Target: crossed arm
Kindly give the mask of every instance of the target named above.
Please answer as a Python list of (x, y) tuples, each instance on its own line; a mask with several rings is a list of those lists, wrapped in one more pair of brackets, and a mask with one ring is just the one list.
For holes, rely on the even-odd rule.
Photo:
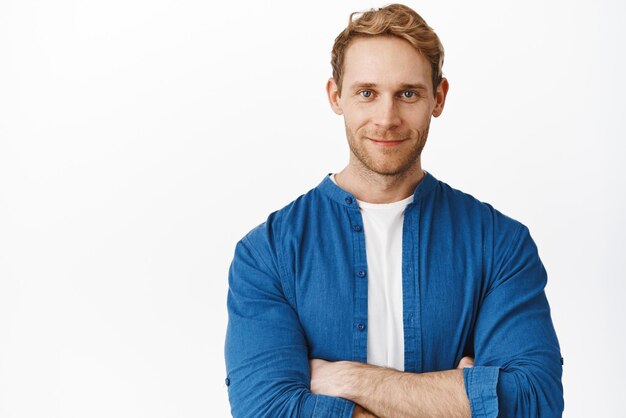
[(426, 417), (471, 417), (469, 401), (464, 389), (463, 368), (473, 366), (473, 357), (463, 357), (456, 370), (418, 374), (401, 372), (393, 369), (379, 367), (366, 364), (346, 361), (332, 362), (316, 359), (310, 360), (311, 374), (311, 391), (316, 394), (339, 397), (353, 401), (355, 405), (353, 417), (397, 417), (401, 418)]
[[(371, 417), (470, 416), (469, 403), (464, 387), (463, 370), (453, 370), (419, 374), (402, 372), (349, 361), (332, 362), (309, 359), (306, 339), (296, 313), (284, 299), (280, 288), (264, 270), (250, 247), (241, 242), (237, 249), (237, 258), (231, 269), (231, 285), (228, 302), (229, 312), (229, 324), (226, 341), (227, 382), (233, 417), (341, 417)], [(459, 365), (459, 369), (472, 363), (465, 359)], [(263, 278), (258, 281), (248, 281), (249, 278)]]
[(560, 417), (563, 410), (562, 372), (560, 352), (544, 291), (546, 275), (527, 230), (523, 228), (515, 234), (509, 247), (501, 250), (501, 259), (494, 262), (495, 276), (481, 304), (474, 331), (473, 351), (476, 355), (476, 364), (471, 368), (419, 374), (404, 373), (351, 362), (309, 362), (309, 344), (297, 313), (287, 300), (267, 242), (239, 242), (231, 269), (228, 301), (229, 319), (225, 350), (230, 403), (233, 417), (335, 417), (346, 418), (364, 416), (369, 411), (376, 416), (469, 416), (469, 408), (473, 417)]

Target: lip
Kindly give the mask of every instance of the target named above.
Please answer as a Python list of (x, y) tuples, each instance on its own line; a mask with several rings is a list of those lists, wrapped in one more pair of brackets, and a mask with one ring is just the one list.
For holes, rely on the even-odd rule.
[(392, 147), (400, 145), (405, 140), (386, 140), (370, 138), (366, 138), (378, 146), (387, 147)]

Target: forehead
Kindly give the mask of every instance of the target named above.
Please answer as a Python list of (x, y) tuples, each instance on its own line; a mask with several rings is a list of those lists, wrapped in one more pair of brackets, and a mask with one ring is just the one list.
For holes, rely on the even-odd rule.
[(393, 36), (379, 36), (375, 37), (357, 37), (351, 41), (345, 53), (344, 62), (343, 83), (348, 86), (353, 82), (370, 83), (392, 87), (398, 85), (423, 83), (430, 86), (430, 77), (431, 71), (430, 64), (425, 57), (416, 50), (408, 41)]

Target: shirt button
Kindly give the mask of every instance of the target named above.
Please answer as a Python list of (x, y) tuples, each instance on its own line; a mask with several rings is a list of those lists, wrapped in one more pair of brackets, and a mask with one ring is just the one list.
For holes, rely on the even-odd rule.
[(350, 197), (346, 197), (345, 200), (346, 203), (350, 205), (351, 204), (353, 203), (353, 199)]
[(359, 323), (358, 325), (357, 323), (357, 328), (359, 331), (363, 331), (365, 328), (365, 324), (361, 323)]
[(225, 381), (226, 386), (229, 386), (230, 384), (230, 379), (228, 378), (226, 378)]
[(353, 225), (353, 230), (356, 232), (360, 232), (362, 229), (363, 228), (359, 225)]
[(362, 278), (364, 278), (366, 276), (366, 272), (361, 270), (361, 271), (358, 272), (358, 276)]

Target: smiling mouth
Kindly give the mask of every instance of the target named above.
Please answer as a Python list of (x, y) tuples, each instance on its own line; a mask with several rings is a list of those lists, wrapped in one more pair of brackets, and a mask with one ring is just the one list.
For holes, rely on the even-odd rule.
[(377, 145), (385, 147), (391, 147), (396, 146), (401, 144), (405, 140), (387, 140), (368, 138), (370, 137), (366, 138)]

